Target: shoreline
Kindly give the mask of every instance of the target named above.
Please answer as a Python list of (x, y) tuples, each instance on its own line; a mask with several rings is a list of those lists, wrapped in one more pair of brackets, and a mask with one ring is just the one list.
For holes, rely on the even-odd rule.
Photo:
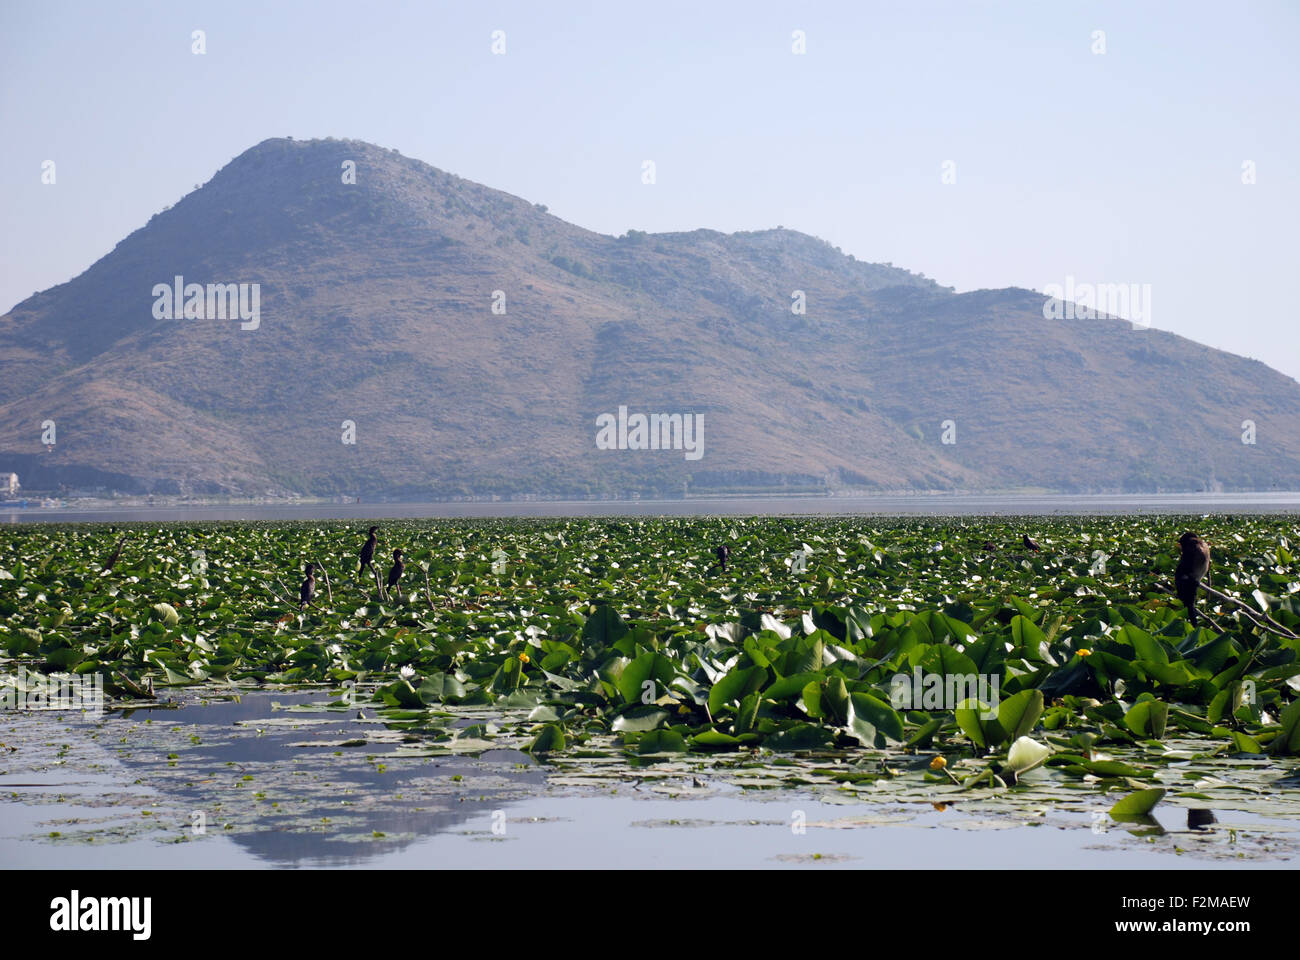
[(181, 503), (109, 506), (101, 502), (56, 507), (11, 508), (0, 502), (0, 524), (103, 522), (230, 522), (258, 520), (481, 519), (650, 516), (872, 516), (1022, 516), (1200, 513), (1300, 514), (1300, 492), (1259, 493), (1107, 494), (913, 494), (860, 497), (806, 496), (743, 496), (679, 499), (595, 500), (487, 500), (355, 503), (274, 501), (227, 504)]

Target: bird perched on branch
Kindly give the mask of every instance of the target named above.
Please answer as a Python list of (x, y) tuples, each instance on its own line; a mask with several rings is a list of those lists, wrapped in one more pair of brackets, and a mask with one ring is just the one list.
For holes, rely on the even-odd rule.
[(1196, 628), (1198, 624), (1198, 617), (1195, 605), (1197, 590), (1202, 580), (1208, 577), (1210, 562), (1210, 552), (1208, 544), (1196, 534), (1186, 531), (1179, 539), (1181, 555), (1175, 570), (1175, 587), (1178, 597), (1185, 604), (1192, 627)]
[(372, 565), (373, 558), (377, 544), (377, 527), (372, 525), (369, 529), (369, 535), (360, 552), (360, 566), (358, 572), (358, 577), (368, 567)]
[(315, 572), (315, 566), (314, 562), (309, 562), (306, 566), (306, 575), (300, 587), (300, 609), (305, 609), (312, 601), (315, 595), (316, 583), (314, 574)]
[(1025, 548), (1033, 552), (1039, 552), (1041, 548), (1037, 542), (1031, 539), (1027, 534), (1023, 536), (1022, 541)]
[(386, 585), (388, 589), (394, 588), (398, 583), (404, 571), (404, 564), (402, 558), (403, 552), (401, 548), (396, 548), (393, 552), (393, 557), (394, 561), (388, 573), (387, 578)]

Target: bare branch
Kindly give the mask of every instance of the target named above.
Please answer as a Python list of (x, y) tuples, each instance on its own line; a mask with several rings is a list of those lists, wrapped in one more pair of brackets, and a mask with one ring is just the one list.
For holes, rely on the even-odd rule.
[(1213, 597), (1236, 604), (1250, 613), (1253, 619), (1255, 615), (1259, 616), (1276, 630), (1269, 631), (1291, 639), (1300, 639), (1300, 635), (1295, 634), (1274, 620), (1265, 612), (1257, 611), (1239, 599), (1211, 588), (1204, 583), (1200, 583), (1200, 587)]
[[(1238, 599), (1208, 587), (1203, 582), (1199, 586), (1213, 596), (1233, 603), (1242, 608), (1245, 615), (1254, 625), (1264, 631), (1291, 639), (1300, 639), (1300, 637), (1282, 627), (1265, 614), (1260, 615), (1277, 629), (1273, 629), (1265, 623), (1256, 618), (1257, 611)], [(1157, 588), (1165, 592), (1177, 596), (1176, 592), (1163, 583), (1156, 583)], [(1223, 632), (1222, 627), (1207, 614), (1202, 611), (1201, 615), (1206, 617), (1216, 628)]]
[(324, 567), (318, 562), (312, 561), (315, 562), (318, 569), (320, 569), (324, 577), (327, 588), (327, 592), (331, 608), (333, 605), (332, 590), (330, 584), (328, 573)]
[[(303, 605), (299, 604), (296, 605), (291, 601), (281, 597), (273, 591), (270, 591), (275, 598), (287, 606), (292, 610), (301, 610)], [(275, 581), (287, 595), (292, 596), (292, 592), (276, 576)]]

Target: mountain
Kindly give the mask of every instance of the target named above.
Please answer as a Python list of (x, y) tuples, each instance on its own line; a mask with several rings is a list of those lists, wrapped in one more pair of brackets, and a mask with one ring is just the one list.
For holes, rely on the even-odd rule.
[[(823, 241), (792, 230), (601, 235), (564, 222), (537, 205), (364, 142), (272, 139), (241, 153), (201, 188), (152, 218), (74, 280), (30, 297), (0, 319), (0, 469), (17, 471), (28, 489), (65, 485), (184, 494), (333, 494), (421, 498), (476, 494), (630, 495), (757, 491), (1013, 490), (1108, 491), (1300, 488), (1300, 383), (1260, 363), (1116, 319), (1045, 320), (1043, 294), (1018, 288), (960, 293), (891, 265), (858, 262)], [(703, 417), (702, 457), (683, 450), (598, 449), (598, 417), (638, 412)], [(168, 318), (164, 295), (180, 276), (186, 284), (246, 284), (248, 315), (258, 286), (257, 318)], [(55, 421), (55, 444), (42, 444), (45, 421)], [(1245, 420), (1255, 422), (1255, 444), (1242, 443)], [(345, 443), (345, 420), (355, 424), (355, 443)], [(791, 312), (801, 290), (807, 312)]]

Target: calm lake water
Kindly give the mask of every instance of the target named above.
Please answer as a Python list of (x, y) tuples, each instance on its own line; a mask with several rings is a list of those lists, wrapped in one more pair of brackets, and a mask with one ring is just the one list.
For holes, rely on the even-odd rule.
[(1084, 515), (1161, 513), (1300, 513), (1300, 492), (1275, 493), (1132, 495), (885, 496), (865, 498), (749, 498), (674, 500), (445, 502), (441, 503), (272, 504), (239, 506), (168, 506), (109, 509), (0, 508), (0, 523), (56, 522), (126, 522), (273, 521), (351, 519), (638, 516), (880, 515), (909, 516), (990, 515)]
[(1100, 814), (1114, 800), (1081, 790), (1077, 802), (1016, 804), (977, 798), (848, 794), (830, 784), (754, 780), (754, 770), (728, 756), (693, 756), (632, 766), (617, 756), (543, 763), (516, 749), (484, 744), (469, 754), (427, 753), (417, 737), (390, 728), (368, 708), (330, 706), (325, 692), (244, 692), (236, 699), (207, 699), (182, 691), (168, 708), (98, 716), (10, 711), (0, 716), (0, 866), (15, 868), (444, 867), (784, 867), (789, 868), (1052, 867), (1117, 868), (1295, 867), (1300, 851), (1300, 818), (1223, 809), (1208, 829), (1190, 829), (1185, 808), (1161, 804), (1149, 824), (1113, 824)]

